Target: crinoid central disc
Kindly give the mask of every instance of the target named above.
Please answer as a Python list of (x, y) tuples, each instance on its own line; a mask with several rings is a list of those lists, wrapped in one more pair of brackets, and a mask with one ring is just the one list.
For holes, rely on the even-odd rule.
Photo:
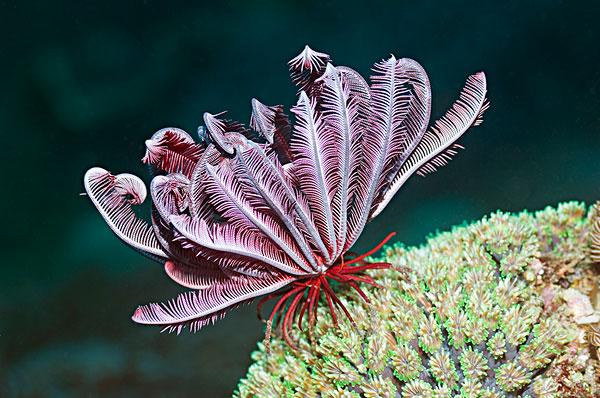
[(261, 299), (257, 308), (260, 318), (260, 311), (265, 302), (274, 298), (279, 297), (268, 320), (267, 334), (266, 338), (269, 339), (271, 328), (280, 326), (283, 337), (291, 348), (295, 347), (289, 336), (289, 330), (297, 319), (297, 327), (301, 330), (303, 317), (308, 316), (309, 333), (311, 333), (317, 319), (318, 305), (322, 292), (327, 303), (335, 326), (337, 326), (337, 320), (336, 307), (343, 312), (350, 321), (354, 323), (350, 314), (331, 286), (331, 280), (339, 284), (346, 285), (353, 289), (367, 302), (369, 301), (367, 296), (360, 287), (358, 283), (366, 283), (376, 287), (380, 287), (366, 271), (372, 269), (385, 269), (390, 267), (390, 263), (378, 262), (368, 262), (364, 260), (378, 251), (395, 235), (394, 231), (372, 249), (363, 254), (348, 258), (341, 257), (337, 262), (323, 273), (307, 279), (296, 281), (287, 289), (276, 292)]

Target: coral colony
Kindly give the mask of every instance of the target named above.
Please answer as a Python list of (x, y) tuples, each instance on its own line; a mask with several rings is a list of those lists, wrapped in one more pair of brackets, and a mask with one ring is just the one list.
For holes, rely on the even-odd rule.
[(578, 203), (568, 203), (534, 213), (513, 214), (496, 213), (475, 223), (438, 234), (421, 247), (407, 248), (397, 244), (388, 248), (381, 260), (392, 264), (391, 269), (369, 272), (382, 288), (365, 287), (368, 304), (352, 291), (341, 297), (355, 323), (341, 322), (337, 328), (331, 328), (331, 319), (322, 307), (312, 337), (296, 328), (291, 331), (292, 339), (297, 340), (297, 350), (289, 350), (281, 338), (271, 339), (269, 354), (262, 343), (252, 357), (254, 362), (234, 395), (238, 398), (314, 397), (459, 398), (588, 398), (600, 396), (600, 332), (600, 313), (593, 309), (589, 296), (598, 297), (598, 253), (600, 241), (600, 218), (597, 207), (586, 214), (586, 207)]
[[(430, 126), (431, 94), (427, 74), (415, 60), (393, 56), (374, 65), (370, 86), (356, 71), (344, 66), (333, 66), (328, 55), (307, 48), (289, 62), (292, 80), (299, 88), (298, 102), (291, 110), (295, 120), (292, 126), (281, 105), (267, 106), (253, 98), (250, 129), (221, 115), (205, 114), (197, 142), (181, 129), (167, 128), (157, 131), (146, 143), (147, 150), (143, 162), (150, 165), (154, 176), (149, 186), (152, 200), (152, 224), (136, 217), (132, 207), (141, 204), (147, 195), (145, 185), (138, 177), (128, 174), (115, 175), (97, 166), (85, 173), (85, 191), (115, 234), (133, 248), (162, 264), (171, 279), (191, 290), (165, 303), (155, 303), (139, 307), (133, 315), (134, 322), (163, 326), (164, 330), (180, 332), (186, 326), (193, 332), (223, 316), (229, 309), (262, 296), (258, 307), (271, 298), (276, 300), (267, 325), (279, 325), (283, 338), (293, 347), (289, 332), (296, 321), (312, 330), (323, 310), (318, 306), (321, 296), (335, 326), (340, 312), (356, 323), (362, 315), (351, 312), (336, 292), (346, 285), (367, 302), (364, 286), (377, 284), (365, 271), (390, 267), (388, 262), (367, 262), (367, 257), (378, 251), (393, 233), (368, 253), (360, 255), (349, 252), (368, 221), (380, 214), (407, 179), (415, 173), (424, 175), (447, 163), (460, 147), (456, 142), (472, 126), (478, 125), (487, 106), (485, 76), (481, 72), (469, 77), (458, 99), (443, 117)], [(439, 376), (452, 386), (459, 382), (449, 364), (449, 353), (437, 351), (443, 343), (436, 317), (420, 318), (418, 305), (409, 296), (397, 299), (397, 315), (422, 329), (420, 346), (439, 365)], [(457, 312), (443, 315), (450, 322), (480, 322), (484, 328), (491, 327), (488, 301), (496, 275), (483, 265), (470, 271), (481, 297), (472, 303), (473, 318), (459, 318)], [(464, 354), (461, 360), (473, 375), (473, 384), (487, 368), (479, 365), (483, 354), (475, 349)], [(493, 351), (505, 338), (515, 344), (523, 342), (523, 330), (500, 330), (489, 346)], [(510, 362), (503, 370), (504, 380), (519, 387), (526, 371)], [(419, 360), (418, 353), (407, 345), (396, 359), (405, 362), (407, 371), (399, 376), (411, 380), (410, 364)], [(523, 310), (533, 313), (522, 329), (529, 328), (538, 312), (528, 303), (521, 309), (506, 309), (506, 316), (518, 316)], [(447, 300), (459, 300), (460, 290), (448, 292)], [(472, 336), (455, 335), (451, 338), (455, 345)], [(382, 341), (371, 342), (375, 350)], [(517, 299), (506, 296), (507, 304)], [(510, 279), (503, 284), (518, 283)], [(531, 356), (537, 349), (531, 345)]]

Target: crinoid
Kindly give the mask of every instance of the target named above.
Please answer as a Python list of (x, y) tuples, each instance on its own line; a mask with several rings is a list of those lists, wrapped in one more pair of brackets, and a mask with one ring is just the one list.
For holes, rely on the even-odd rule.
[(375, 268), (386, 268), (388, 264), (365, 262), (366, 257), (380, 248), (392, 235), (367, 254), (350, 256), (349, 252), (368, 221), (380, 213), (407, 179), (414, 173), (424, 175), (447, 163), (459, 147), (456, 142), (468, 128), (480, 124), (483, 111), (487, 108), (485, 75), (480, 72), (469, 77), (457, 101), (443, 117), (428, 128), (430, 113), (430, 88), (427, 75), (418, 63), (410, 59), (391, 57), (374, 65), (370, 87), (357, 72), (347, 67), (331, 65), (329, 56), (307, 48), (289, 63), (292, 79), (300, 90), (298, 102), (292, 109), (295, 125), (290, 124), (282, 106), (267, 106), (254, 99), (249, 130), (239, 123), (206, 112), (197, 143), (183, 129), (163, 128), (146, 141), (147, 150), (143, 161), (150, 165), (154, 175), (150, 188), (153, 207), (151, 224), (136, 217), (132, 206), (142, 203), (147, 190), (140, 178), (127, 174), (113, 175), (101, 168), (91, 168), (84, 177), (86, 191), (113, 231), (129, 245), (163, 264), (166, 272), (174, 281), (193, 290), (165, 303), (155, 303), (139, 307), (132, 316), (135, 323), (163, 325), (165, 330), (179, 332), (187, 325), (192, 332), (224, 315), (231, 308), (264, 295), (261, 303), (270, 298), (278, 298), (270, 318), (277, 321), (286, 340), (290, 343), (287, 332), (295, 320), (307, 317), (309, 326), (314, 325), (318, 301), (323, 295), (336, 323), (336, 310), (348, 313), (329, 282), (348, 285), (366, 299), (360, 288), (359, 283), (375, 284), (364, 271)]

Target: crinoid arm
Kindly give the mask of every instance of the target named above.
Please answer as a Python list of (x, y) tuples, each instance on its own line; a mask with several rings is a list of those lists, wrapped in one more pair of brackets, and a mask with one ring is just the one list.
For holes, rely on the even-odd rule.
[(154, 173), (158, 174), (167, 173), (181, 173), (189, 178), (196, 164), (202, 155), (204, 146), (195, 142), (190, 135), (183, 130), (171, 127), (159, 130), (149, 139), (145, 143), (147, 149), (142, 161), (152, 167)]
[(288, 64), (292, 80), (298, 87), (300, 92), (304, 91), (312, 95), (318, 93), (319, 85), (314, 83), (319, 79), (324, 71), (327, 64), (331, 60), (329, 55), (327, 54), (312, 50), (307, 44), (301, 53), (289, 61)]
[(282, 165), (288, 164), (292, 161), (292, 156), (289, 143), (291, 138), (292, 128), (288, 116), (285, 112), (282, 105), (268, 106), (263, 104), (256, 99), (252, 99), (252, 113), (250, 121), (250, 127), (256, 131), (258, 135), (264, 137), (269, 144), (268, 150), (273, 151)]
[(202, 290), (185, 292), (165, 303), (154, 303), (138, 307), (131, 319), (137, 323), (163, 326), (163, 330), (180, 333), (183, 328), (189, 327), (190, 331), (195, 332), (207, 324), (212, 323), (224, 316), (227, 311), (236, 306), (250, 301), (256, 297), (271, 293), (292, 282), (294, 278), (283, 274), (275, 275), (266, 273), (255, 277), (241, 276), (232, 277), (223, 282), (214, 284), (208, 288)]
[(483, 113), (490, 107), (486, 99), (486, 78), (482, 71), (469, 77), (458, 99), (442, 118), (435, 122), (433, 126), (427, 131), (407, 157), (384, 192), (382, 199), (373, 210), (371, 217), (376, 217), (387, 205), (395, 194), (409, 177), (416, 172), (423, 175), (433, 172), (438, 168), (445, 165), (455, 155), (458, 148), (456, 142), (470, 127), (480, 125), (483, 119)]
[(146, 186), (138, 177), (128, 174), (113, 175), (109, 172), (99, 167), (95, 167), (88, 170), (84, 177), (84, 184), (87, 194), (113, 232), (125, 243), (140, 252), (157, 261), (162, 261), (168, 258), (162, 249), (150, 225), (135, 214), (131, 207), (143, 203), (147, 194)]
[(228, 155), (234, 155), (234, 147), (230, 141), (229, 141), (227, 136), (233, 133), (244, 133), (246, 130), (241, 123), (221, 118), (226, 113), (224, 112), (214, 115), (205, 111), (203, 117), (206, 127), (208, 137), (212, 143)]
[(407, 59), (397, 59), (393, 56), (374, 65), (369, 91), (368, 104), (369, 110), (365, 113), (366, 133), (360, 143), (361, 161), (351, 188), (356, 192), (353, 208), (350, 212), (350, 223), (353, 227), (345, 246), (346, 251), (354, 244), (368, 220), (371, 211), (387, 187), (387, 183), (414, 141), (418, 141), (424, 132), (429, 117), (430, 101), (429, 81), (426, 74), (417, 62)]
[(331, 202), (331, 198), (339, 181), (339, 177), (337, 171), (327, 165), (335, 161), (335, 148), (327, 144), (328, 138), (322, 116), (316, 109), (316, 100), (310, 100), (306, 92), (301, 92), (297, 105), (291, 110), (296, 116), (296, 124), (291, 143), (291, 149), (293, 156), (293, 167), (299, 183), (299, 188), (305, 195), (314, 217), (314, 222), (319, 233), (329, 250), (328, 255), (332, 258), (336, 249), (336, 240)]

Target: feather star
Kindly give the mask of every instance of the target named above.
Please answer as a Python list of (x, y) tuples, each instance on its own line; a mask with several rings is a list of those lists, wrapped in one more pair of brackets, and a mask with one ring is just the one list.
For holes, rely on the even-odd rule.
[(483, 113), (487, 108), (485, 75), (480, 72), (469, 77), (459, 97), (445, 115), (429, 127), (431, 96), (429, 80), (422, 66), (412, 59), (391, 57), (374, 65), (370, 85), (352, 68), (332, 65), (329, 55), (306, 48), (288, 63), (292, 79), (299, 88), (298, 102), (291, 110), (295, 119), (292, 127), (282, 105), (268, 106), (253, 98), (250, 129), (221, 115), (204, 114), (204, 126), (198, 129), (199, 141), (195, 142), (189, 134), (177, 127), (158, 130), (146, 143), (147, 150), (142, 162), (149, 164), (154, 176), (151, 182), (152, 223), (137, 217), (132, 208), (142, 203), (147, 195), (146, 187), (138, 177), (128, 174), (114, 175), (98, 166), (88, 170), (84, 178), (86, 192), (114, 233), (128, 245), (162, 264), (168, 276), (190, 290), (165, 303), (154, 303), (138, 307), (131, 318), (137, 323), (160, 325), (166, 330), (179, 332), (186, 326), (193, 332), (221, 317), (232, 308), (262, 296), (259, 307), (269, 299), (278, 298), (269, 319), (268, 326), (276, 319), (290, 347), (289, 329), (297, 318), (299, 327), (306, 315), (310, 329), (315, 322), (319, 300), (323, 296), (337, 325), (336, 308), (350, 316), (332, 288), (331, 281), (347, 285), (368, 301), (359, 283), (376, 284), (365, 270), (390, 267), (385, 263), (369, 263), (365, 259), (379, 249), (393, 234), (388, 235), (376, 248), (362, 255), (350, 255), (349, 250), (359, 237), (366, 223), (381, 213), (406, 180), (413, 174), (425, 175), (446, 164), (458, 151), (457, 140), (471, 127), (481, 123)]

